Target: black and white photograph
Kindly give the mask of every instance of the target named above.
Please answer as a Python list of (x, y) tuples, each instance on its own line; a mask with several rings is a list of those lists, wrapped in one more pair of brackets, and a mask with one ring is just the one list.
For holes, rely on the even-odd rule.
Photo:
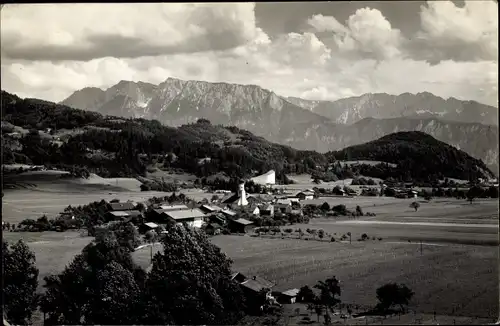
[(500, 310), (498, 76), (498, 4), (496, 0), (438, 1), (390, 1), (55, 3), (3, 3), (0, 8), (2, 219), (2, 308), (4, 325), (237, 325), (241, 326), (360, 325), (499, 325)]

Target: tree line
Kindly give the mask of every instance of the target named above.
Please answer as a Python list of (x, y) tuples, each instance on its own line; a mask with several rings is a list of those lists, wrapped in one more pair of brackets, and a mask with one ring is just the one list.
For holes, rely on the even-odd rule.
[(251, 303), (247, 304), (238, 284), (231, 280), (231, 261), (201, 233), (179, 226), (175, 226), (161, 236), (164, 252), (159, 252), (154, 256), (150, 272), (147, 273), (133, 261), (130, 248), (121, 244), (118, 238), (127, 238), (110, 231), (97, 235), (94, 241), (85, 247), (62, 272), (44, 278), (45, 294), (37, 294), (38, 274), (34, 255), (23, 241), (10, 245), (3, 240), (3, 250), (4, 310), (6, 318), (10, 323), (22, 325), (30, 323), (34, 311), (39, 307), (44, 315), (45, 323), (49, 325), (72, 324), (233, 324), (243, 317)]

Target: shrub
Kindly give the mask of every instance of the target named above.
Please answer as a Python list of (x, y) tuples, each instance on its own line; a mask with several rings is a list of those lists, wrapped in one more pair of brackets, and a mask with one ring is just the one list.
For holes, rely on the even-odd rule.
[(337, 240), (333, 237), (331, 237), (330, 241), (333, 242), (335, 242)]
[(341, 214), (346, 215), (347, 211), (346, 206), (342, 204), (338, 205), (336, 205), (332, 207), (332, 209), (333, 211), (338, 213)]
[(384, 238), (381, 237), (379, 237), (378, 240), (380, 241)]
[(363, 241), (369, 239), (369, 236), (365, 233), (363, 233), (361, 237), (361, 238)]

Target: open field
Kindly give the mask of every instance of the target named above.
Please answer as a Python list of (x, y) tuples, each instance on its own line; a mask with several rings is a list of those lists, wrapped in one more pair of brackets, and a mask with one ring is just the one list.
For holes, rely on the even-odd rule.
[(34, 252), (36, 259), (36, 264), (39, 269), (39, 280), (38, 291), (42, 291), (44, 282), (43, 277), (50, 275), (60, 273), (86, 245), (92, 241), (93, 237), (81, 236), (79, 232), (3, 232), (3, 238), (9, 242), (15, 242), (22, 238)]
[[(168, 196), (172, 193), (153, 191), (140, 192), (140, 181), (132, 178), (103, 178), (92, 174), (89, 179), (73, 178), (60, 178), (67, 173), (59, 171), (35, 171), (7, 177), (3, 182), (8, 183), (10, 179), (17, 186), (13, 189), (3, 189), (4, 193), (2, 200), (2, 220), (6, 222), (17, 223), (27, 218), (35, 219), (45, 214), (49, 217), (54, 217), (69, 205), (75, 206), (87, 204), (94, 201), (118, 199), (122, 201), (132, 200), (137, 202), (141, 202), (153, 197)], [(198, 189), (190, 189), (180, 191), (187, 196), (197, 200), (204, 198), (210, 198), (211, 194), (206, 193)]]
[(418, 312), (431, 314), (435, 311), (439, 315), (473, 316), (490, 318), (493, 322), (498, 316), (498, 247), (452, 245), (440, 246), (424, 246), (423, 256), (419, 251), (417, 246), (405, 243), (373, 242), (333, 243), (287, 239), (268, 239), (239, 236), (217, 236), (211, 240), (234, 260), (233, 269), (251, 275), (259, 275), (277, 282), (276, 290), (280, 291), (305, 285), (313, 285), (319, 280), (323, 280), (334, 275), (341, 280), (343, 288), (342, 298), (343, 302), (364, 305), (372, 305), (376, 303), (375, 291), (377, 287), (390, 282), (403, 282), (415, 291), (415, 297), (410, 307)]
[(345, 198), (326, 197), (304, 202), (319, 204), (326, 201), (331, 205), (345, 204), (348, 209), (354, 210), (357, 204), (366, 212), (377, 213), (374, 217), (363, 216), (355, 219), (337, 218), (324, 218), (312, 219), (309, 224), (297, 225), (293, 228), (309, 228), (322, 229), (329, 233), (340, 235), (349, 232), (353, 233), (353, 239), (359, 238), (364, 232), (371, 236), (381, 237), (385, 239), (404, 240), (414, 240), (478, 244), (498, 245), (498, 203), (495, 199), (479, 200), (472, 205), (464, 200), (448, 199), (437, 199), (428, 203), (423, 201), (417, 212), (408, 206), (414, 199), (400, 199), (381, 197), (363, 197)]
[[(326, 182), (322, 182), (319, 184), (315, 184), (311, 178), (311, 174), (301, 174), (299, 175), (288, 175), (288, 178), (294, 181), (294, 184), (284, 185), (274, 185), (273, 188), (282, 188), (286, 190), (284, 191), (294, 192), (310, 188), (317, 187), (328, 188), (332, 188), (336, 186), (342, 186), (346, 185), (357, 191), (360, 186), (357, 185), (351, 186), (352, 178), (336, 181)], [(367, 177), (363, 177), (366, 179), (373, 179), (376, 185), (368, 187), (376, 187), (381, 180), (382, 179)]]

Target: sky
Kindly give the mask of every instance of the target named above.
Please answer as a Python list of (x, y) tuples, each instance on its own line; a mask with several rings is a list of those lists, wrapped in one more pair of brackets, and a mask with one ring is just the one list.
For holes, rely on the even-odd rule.
[(405, 92), (416, 93), (426, 91), (445, 98), (452, 97), (498, 106), (498, 6), (496, 1), (386, 1), (266, 3), (203, 3), (13, 4), (4, 5), (1, 11), (1, 88), (23, 97), (34, 97), (52, 101), (61, 101), (77, 90), (87, 87), (109, 88), (122, 80), (140, 81), (158, 84), (170, 77), (182, 79), (259, 85), (280, 95), (316, 100), (332, 100), (369, 93), (386, 93), (398, 95)]

